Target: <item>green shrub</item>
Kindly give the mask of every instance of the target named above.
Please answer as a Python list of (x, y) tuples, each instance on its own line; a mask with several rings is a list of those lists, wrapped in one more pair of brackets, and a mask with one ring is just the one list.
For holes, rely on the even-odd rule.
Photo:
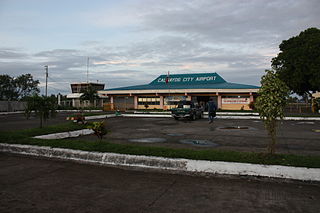
[(95, 135), (100, 139), (100, 141), (102, 140), (103, 136), (107, 134), (107, 131), (105, 127), (104, 121), (100, 121), (102, 122), (93, 122), (92, 125), (90, 125), (87, 127), (93, 130)]

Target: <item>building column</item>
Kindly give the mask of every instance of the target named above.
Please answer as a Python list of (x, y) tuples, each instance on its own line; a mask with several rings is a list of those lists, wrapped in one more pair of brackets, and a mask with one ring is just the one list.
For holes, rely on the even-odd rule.
[(164, 105), (164, 96), (160, 96), (160, 108), (163, 109)]
[(112, 110), (116, 109), (114, 107), (114, 97), (112, 96), (110, 96), (110, 102), (111, 106), (110, 109)]
[(251, 92), (250, 93), (250, 102), (254, 102), (254, 98)]
[(218, 95), (218, 109), (221, 109), (222, 105), (222, 96), (220, 95)]
[(73, 97), (72, 102), (72, 107), (76, 107), (75, 104), (75, 99)]
[(57, 96), (58, 98), (58, 106), (62, 105), (61, 104), (61, 94), (59, 92)]
[(134, 109), (138, 109), (138, 96), (134, 96)]

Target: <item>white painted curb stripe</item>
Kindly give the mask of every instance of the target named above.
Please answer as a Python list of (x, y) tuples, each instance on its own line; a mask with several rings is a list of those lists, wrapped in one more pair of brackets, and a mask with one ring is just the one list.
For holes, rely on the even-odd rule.
[[(248, 119), (253, 120), (260, 120), (260, 117), (258, 116), (216, 116), (216, 118), (225, 119), (232, 119), (247, 120), (247, 119), (250, 120)], [(206, 118), (209, 116), (203, 116)]]
[(248, 164), (250, 163), (237, 163), (214, 161), (204, 161), (188, 160), (188, 171), (200, 172), (204, 172), (220, 174), (242, 175), (259, 176), (278, 178), (283, 178), (301, 180), (305, 180), (320, 181), (320, 169), (314, 168), (297, 167), (293, 167), (274, 165)]
[[(253, 112), (218, 112), (215, 114), (220, 115), (254, 115), (259, 116), (259, 113)], [(204, 112), (204, 114), (208, 114), (208, 112)]]
[(284, 117), (284, 120), (307, 120), (320, 121), (320, 117)]
[(33, 146), (29, 145), (7, 144), (0, 144), (0, 151), (14, 153), (37, 156), (70, 160), (88, 163), (92, 163), (110, 165), (135, 167), (150, 168), (170, 170), (186, 172), (195, 172), (215, 174), (244, 175), (278, 178), (283, 178), (308, 181), (320, 181), (320, 169), (318, 168), (293, 167), (273, 165), (266, 165), (243, 163), (224, 162), (216, 161), (191, 160), (185, 159), (177, 159), (158, 157), (141, 156), (110, 153), (91, 152), (57, 148)]
[(103, 110), (55, 110), (58, 112), (103, 112)]
[(155, 114), (123, 114), (120, 116), (125, 117), (154, 117), (163, 118), (172, 117), (171, 114), (167, 115), (161, 114), (163, 115)]
[(0, 112), (0, 115), (4, 115), (15, 114), (22, 114), (25, 112), (23, 111), (17, 111), (13, 112)]
[[(104, 110), (55, 110), (58, 112), (81, 112), (79, 111), (86, 112), (101, 112)], [(17, 114), (22, 114), (26, 112), (22, 111), (16, 111), (14, 112), (0, 112), (0, 115)], [(32, 112), (34, 112), (33, 110)]]
[[(260, 113), (252, 112), (218, 112), (215, 114), (220, 115), (254, 115), (258, 116), (259, 114)], [(138, 111), (134, 111), (133, 114), (171, 114), (171, 112), (170, 111), (156, 112), (148, 112)], [(203, 112), (204, 115), (206, 115), (209, 113), (207, 112)]]
[(60, 139), (72, 137), (77, 137), (79, 136), (92, 134), (95, 132), (91, 129), (81, 129), (83, 130), (78, 130), (74, 131), (64, 132), (51, 134), (36, 136), (32, 138), (41, 139)]
[[(244, 119), (260, 120), (260, 117), (255, 115), (258, 115), (258, 113), (243, 113), (221, 112), (217, 112), (217, 115), (221, 115), (221, 116), (217, 116), (217, 118), (224, 119), (241, 119), (246, 120)], [(171, 114), (170, 114), (166, 112), (165, 114), (156, 113), (144, 114), (122, 114), (118, 116), (127, 117), (152, 117), (165, 118), (172, 117)], [(284, 117), (284, 120), (297, 120), (301, 121), (305, 120), (312, 121), (320, 121), (320, 117)], [(104, 118), (119, 117), (113, 114), (109, 114), (107, 115), (87, 116), (86, 115), (85, 120), (104, 119)], [(13, 114), (24, 113), (19, 111), (20, 112), (10, 112), (0, 113), (0, 115)], [(72, 111), (76, 112), (78, 110), (60, 110), (64, 112), (68, 111)], [(204, 112), (204, 118), (207, 118), (207, 112)], [(93, 110), (92, 112), (96, 111), (99, 112), (103, 110)], [(247, 115), (245, 116), (240, 116), (242, 115)], [(247, 116), (249, 115), (254, 115), (252, 116)], [(90, 110), (86, 110), (88, 111), (90, 112)], [(222, 116), (224, 115), (226, 115), (227, 116)]]
[(133, 114), (171, 114), (171, 111), (165, 111), (155, 112), (149, 111), (151, 112), (138, 111), (134, 111)]
[[(157, 114), (122, 114), (118, 116), (127, 117), (148, 117), (165, 118), (172, 117), (171, 115)], [(223, 119), (229, 119), (254, 120), (261, 120), (259, 116), (216, 116), (216, 118)], [(312, 121), (320, 121), (320, 117), (285, 117), (284, 120), (292, 120), (301, 121), (305, 120)], [(204, 114), (203, 118), (207, 118), (209, 116), (205, 115)]]
[(104, 114), (106, 115), (102, 115), (90, 116), (85, 116), (85, 120), (90, 120), (99, 119), (103, 119), (107, 118), (116, 117), (116, 115), (112, 114), (106, 114), (108, 115)]

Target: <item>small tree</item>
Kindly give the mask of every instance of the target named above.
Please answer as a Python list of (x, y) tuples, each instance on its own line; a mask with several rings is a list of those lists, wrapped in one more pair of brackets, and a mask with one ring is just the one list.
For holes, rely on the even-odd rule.
[(91, 125), (87, 127), (93, 130), (95, 135), (100, 139), (100, 141), (102, 140), (103, 136), (107, 134), (107, 130), (106, 130), (104, 121), (100, 121), (102, 122), (93, 122), (92, 125)]
[(259, 113), (261, 118), (264, 122), (266, 128), (271, 139), (268, 145), (268, 153), (271, 154), (275, 153), (276, 137), (277, 119), (280, 118), (281, 120), (284, 116), (284, 109), (287, 103), (287, 100), (289, 96), (289, 89), (285, 83), (279, 78), (279, 74), (274, 71), (276, 70), (266, 70), (266, 74), (261, 78), (261, 87), (258, 93), (259, 95), (256, 102), (255, 106)]
[(40, 128), (44, 127), (43, 126), (43, 122), (50, 118), (50, 117), (54, 117), (56, 113), (57, 105), (55, 97), (49, 97), (34, 95), (35, 96), (28, 97), (26, 98), (27, 104), (25, 111), (25, 114), (27, 118), (29, 118), (31, 114), (32, 111), (34, 111), (37, 117), (38, 115), (40, 119)]

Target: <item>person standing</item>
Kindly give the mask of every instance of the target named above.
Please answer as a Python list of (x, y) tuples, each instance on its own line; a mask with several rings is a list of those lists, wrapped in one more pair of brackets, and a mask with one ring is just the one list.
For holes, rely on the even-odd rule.
[(215, 116), (216, 118), (216, 113), (217, 107), (213, 100), (213, 98), (210, 98), (209, 102), (207, 104), (208, 111), (208, 115), (209, 123), (212, 123), (214, 118)]

